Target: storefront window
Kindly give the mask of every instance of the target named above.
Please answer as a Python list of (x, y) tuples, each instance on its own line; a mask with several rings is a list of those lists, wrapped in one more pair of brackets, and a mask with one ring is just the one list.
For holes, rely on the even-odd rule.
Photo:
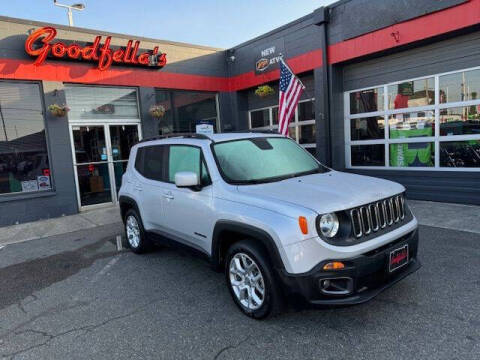
[(384, 107), (384, 102), (383, 98), (384, 91), (383, 86), (379, 88), (374, 88), (365, 90), (357, 91), (350, 93), (350, 113), (352, 114), (365, 113), (370, 112), (383, 111)]
[(251, 113), (251, 128), (256, 128), (265, 127), (270, 125), (269, 112), (268, 108), (263, 110), (253, 111)]
[(65, 87), (65, 92), (67, 103), (70, 109), (69, 115), (69, 120), (91, 120), (100, 119), (104, 120), (113, 119), (139, 119), (136, 90), (131, 88), (119, 88), (95, 86), (78, 86), (70, 85)]
[[(291, 138), (295, 140), (314, 155), (316, 152), (316, 138), (315, 115), (315, 99), (309, 99), (307, 100), (301, 100), (298, 104), (297, 108), (290, 122), (288, 131)], [(258, 130), (278, 130), (278, 106), (267, 107), (267, 108), (252, 110), (249, 113), (250, 128)]]
[(439, 77), (439, 99), (440, 103), (459, 102), (479, 99), (480, 91), (480, 70), (473, 70), (469, 71), (465, 71), (444, 75)]
[(351, 119), (351, 140), (362, 140), (383, 139), (385, 135), (384, 134), (384, 126), (385, 122), (384, 117), (378, 116), (374, 117), (359, 118)]
[(165, 115), (159, 119), (159, 134), (178, 133), (190, 132), (195, 133), (197, 124), (211, 124), (216, 132), (217, 122), (217, 117), (216, 94), (209, 92), (175, 91), (165, 90), (156, 90), (156, 103), (163, 106), (166, 111)]
[(416, 142), (412, 143), (402, 143), (390, 144), (390, 166), (395, 167), (430, 167), (434, 166), (434, 158), (433, 143), (425, 143)]
[(298, 122), (302, 121), (315, 120), (315, 101), (313, 100), (311, 101), (300, 102), (298, 105)]
[(416, 137), (433, 136), (434, 134), (434, 120), (435, 118), (433, 109), (432, 111), (427, 111), (408, 113), (402, 113), (391, 115), (389, 117), (389, 134), (391, 139)]
[(440, 167), (457, 168), (480, 168), (480, 140), (468, 140), (470, 141), (452, 142), (440, 142)]
[(379, 145), (374, 145), (352, 146), (351, 149), (351, 162), (353, 166), (385, 166), (385, 150), (384, 145), (377, 144)]
[[(347, 112), (344, 124), (351, 135), (345, 139), (347, 155), (350, 150), (350, 162), (346, 166), (374, 166), (383, 167), (380, 148), (388, 146), (386, 166), (393, 168), (413, 168), (438, 169), (447, 167), (477, 169), (480, 163), (479, 151), (480, 135), (480, 68), (427, 77), (421, 79), (401, 81), (376, 87), (376, 93), (382, 93), (381, 89), (387, 93), (384, 106), (379, 104), (378, 109), (386, 109), (366, 118), (357, 112), (367, 108), (359, 106), (358, 95), (366, 91), (370, 94), (374, 90), (352, 91), (345, 95)], [(388, 119), (388, 132), (384, 132), (384, 119)]]
[(434, 77), (418, 80), (408, 81), (393, 85), (388, 86), (388, 109), (396, 109), (426, 106), (434, 103)]
[(34, 83), (8, 82), (1, 81), (0, 86), (0, 194), (41, 191), (52, 189), (52, 185), (46, 141), (44, 117), (43, 116), (40, 87)]
[(480, 134), (480, 105), (470, 105), (472, 106), (448, 108), (440, 110), (440, 135), (445, 136), (459, 135), (476, 134)]

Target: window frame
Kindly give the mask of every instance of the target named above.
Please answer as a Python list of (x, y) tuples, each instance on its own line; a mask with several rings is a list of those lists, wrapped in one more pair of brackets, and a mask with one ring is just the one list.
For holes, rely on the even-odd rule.
[[(278, 124), (273, 124), (273, 109), (278, 108), (278, 104), (274, 105), (265, 107), (252, 109), (248, 111), (248, 126), (250, 130), (260, 131), (265, 130), (278, 130)], [(315, 148), (317, 147), (316, 143), (307, 143), (301, 144), (299, 143), (300, 127), (307, 125), (316, 125), (316, 118), (302, 121), (298, 121), (298, 104), (308, 102), (315, 102), (315, 98), (313, 97), (307, 99), (303, 99), (299, 101), (295, 109), (294, 115), (291, 120), (289, 125), (289, 129), (294, 127), (295, 131), (295, 138), (291, 138), (299, 145), (304, 148)], [(258, 127), (252, 128), (251, 123), (251, 112), (262, 111), (264, 110), (268, 110), (269, 118), (269, 126)]]
[(29, 197), (44, 196), (47, 194), (56, 194), (56, 188), (55, 179), (54, 172), (55, 174), (54, 166), (52, 162), (51, 149), (49, 134), (49, 129), (47, 125), (45, 95), (42, 81), (16, 80), (4, 79), (0, 79), (0, 83), (32, 84), (36, 84), (38, 87), (40, 99), (40, 109), (44, 127), (45, 137), (46, 151), (48, 159), (48, 164), (50, 172), (50, 189), (46, 190), (40, 190), (28, 192), (18, 191), (16, 192), (0, 193), (0, 202), (6, 201), (20, 197)]
[[(454, 167), (440, 167), (440, 143), (454, 141), (458, 142), (472, 140), (480, 140), (480, 134), (458, 135), (450, 135), (440, 136), (440, 111), (449, 108), (473, 106), (480, 105), (480, 99), (459, 102), (439, 103), (439, 78), (442, 76), (474, 70), (480, 70), (480, 66), (435, 74), (431, 74), (413, 78), (355, 89), (344, 92), (344, 137), (345, 167), (349, 169), (359, 169), (411, 171), (449, 171), (480, 172), (480, 168)], [(434, 78), (434, 104), (416, 107), (409, 107), (398, 109), (388, 109), (388, 87), (409, 81), (424, 80), (429, 78)], [(390, 135), (389, 116), (397, 114), (403, 114), (424, 111), (432, 111), (434, 114), (434, 131), (433, 136), (390, 139)], [(402, 167), (390, 166), (390, 144), (402, 144), (405, 143), (432, 143), (434, 151), (434, 166), (428, 167)], [(380, 111), (350, 114), (350, 94), (354, 92), (366, 90), (379, 87), (383, 87), (383, 92), (384, 110)], [(372, 117), (377, 116), (384, 118), (385, 135), (383, 139), (365, 140), (351, 140), (351, 119)], [(385, 153), (385, 162), (384, 166), (353, 166), (351, 163), (351, 147), (358, 145), (374, 145), (376, 144), (383, 144)]]

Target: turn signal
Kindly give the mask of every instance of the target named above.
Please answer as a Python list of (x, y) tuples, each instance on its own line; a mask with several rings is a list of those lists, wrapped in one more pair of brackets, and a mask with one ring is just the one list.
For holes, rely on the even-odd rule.
[(308, 228), (307, 219), (305, 217), (301, 216), (298, 218), (299, 226), (300, 228), (302, 233), (306, 235), (307, 233), (308, 235)]
[(346, 266), (341, 262), (335, 261), (334, 262), (330, 262), (326, 264), (323, 266), (323, 270), (337, 270), (342, 269)]

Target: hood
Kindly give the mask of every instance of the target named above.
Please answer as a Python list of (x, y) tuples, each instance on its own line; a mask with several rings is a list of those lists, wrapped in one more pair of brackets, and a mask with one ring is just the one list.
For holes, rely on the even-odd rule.
[(271, 183), (242, 186), (237, 186), (240, 193), (251, 195), (269, 201), (273, 201), (293, 204), (310, 209), (320, 214), (352, 208), (397, 194), (405, 190), (403, 186), (397, 183), (386, 180), (365, 176), (334, 171), (322, 174), (316, 174), (293, 178)]

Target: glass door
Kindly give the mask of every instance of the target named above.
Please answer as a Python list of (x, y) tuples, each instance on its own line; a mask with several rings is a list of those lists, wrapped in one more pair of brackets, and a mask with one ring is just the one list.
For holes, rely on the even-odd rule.
[(109, 125), (110, 146), (111, 148), (112, 162), (115, 190), (115, 195), (117, 194), (121, 186), (121, 182), (123, 174), (126, 170), (126, 169), (131, 147), (138, 142), (139, 138), (138, 125)]
[(73, 140), (73, 154), (78, 200), (80, 209), (117, 202), (117, 193), (120, 188), (122, 176), (125, 171), (131, 147), (139, 140), (139, 124), (102, 124), (97, 123), (93, 124), (71, 124), (71, 136)]
[(85, 125), (81, 126), (72, 126), (72, 134), (74, 150), (74, 161), (77, 184), (77, 192), (79, 196), (79, 205), (82, 207), (99, 204), (108, 203), (113, 201), (109, 167), (106, 137), (104, 125)]

